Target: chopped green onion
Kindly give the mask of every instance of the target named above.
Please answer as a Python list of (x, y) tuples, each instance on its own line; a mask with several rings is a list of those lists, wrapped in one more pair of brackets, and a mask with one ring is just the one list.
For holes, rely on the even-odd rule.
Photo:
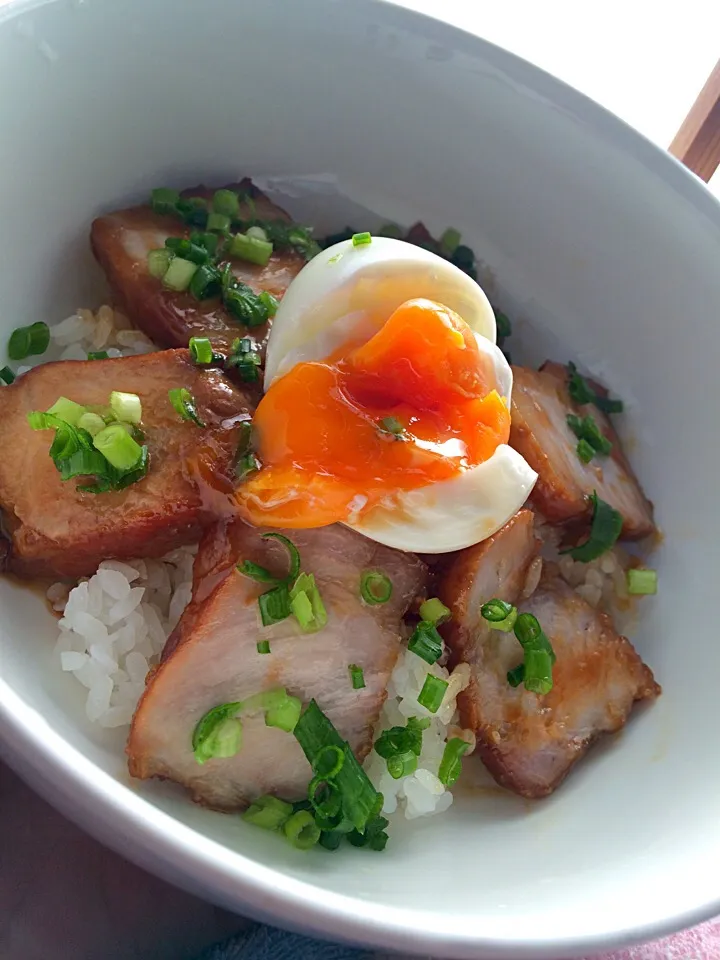
[(398, 754), (407, 752), (409, 750), (419, 756), (422, 750), (422, 738), (423, 732), (430, 724), (430, 719), (426, 717), (422, 718), (410, 717), (405, 727), (397, 726), (384, 730), (374, 745), (374, 750), (378, 755), (387, 760)]
[(273, 245), (269, 241), (239, 233), (232, 238), (228, 251), (231, 256), (262, 266), (266, 266), (273, 252)]
[(430, 673), (428, 673), (417, 701), (431, 713), (435, 714), (441, 705), (448, 687), (448, 682)]
[(266, 232), (261, 226), (253, 225), (246, 230), (246, 236), (264, 241), (268, 241), (268, 236)]
[(282, 581), (265, 568), (251, 561), (243, 560), (236, 565), (237, 570), (242, 574), (257, 582), (268, 583), (276, 585)]
[(413, 773), (417, 769), (418, 763), (418, 759), (416, 755), (412, 750), (393, 756), (387, 760), (387, 766), (388, 772), (393, 779), (400, 779)]
[(337, 830), (323, 830), (318, 843), (324, 848), (330, 851), (334, 851), (338, 849), (341, 844), (344, 834)]
[(167, 188), (157, 188), (152, 190), (151, 197), (151, 205), (154, 212), (162, 214), (177, 214), (177, 204), (180, 200), (180, 195), (178, 191)]
[(233, 279), (229, 263), (223, 275), (223, 302), (227, 310), (233, 317), (249, 327), (263, 326), (277, 311), (277, 300), (265, 291), (258, 296), (249, 286)]
[(189, 291), (196, 299), (200, 301), (212, 298), (221, 294), (221, 276), (219, 270), (213, 264), (201, 264), (194, 274), (189, 285)]
[(500, 344), (512, 334), (512, 328), (511, 323), (506, 314), (498, 310), (494, 310), (496, 322), (497, 337)]
[(525, 665), (524, 662), (507, 672), (507, 681), (511, 687), (516, 687), (523, 683), (525, 676)]
[(227, 217), (234, 218), (239, 217), (240, 207), (239, 196), (233, 191), (226, 189), (220, 189), (215, 192), (213, 197), (212, 204), (213, 212), (226, 215)]
[(284, 583), (260, 595), (258, 602), (262, 624), (266, 626), (281, 622), (291, 615), (290, 598), (288, 588)]
[(515, 629), (515, 633), (516, 637), (523, 647), (530, 646), (537, 643), (541, 640), (542, 630), (538, 620), (531, 614), (523, 613), (518, 617)]
[(188, 389), (184, 388), (176, 388), (168, 391), (169, 400), (176, 412), (180, 415), (182, 419), (194, 422), (198, 426), (203, 428), (207, 425), (199, 418), (196, 408), (194, 398)]
[(142, 417), (142, 407), (140, 397), (136, 394), (117, 391), (112, 391), (110, 395), (110, 407), (118, 421), (133, 424), (140, 424)]
[(95, 351), (97, 352), (89, 351), (86, 358), (90, 361), (99, 360), (109, 359), (109, 355), (107, 351)]
[(348, 668), (350, 675), (353, 689), (360, 689), (365, 688), (364, 672), (362, 668), (354, 664), (350, 664)]
[(186, 224), (204, 228), (207, 222), (208, 216), (208, 201), (201, 197), (193, 197), (187, 198), (181, 197), (176, 204), (176, 212)]
[(571, 398), (580, 405), (592, 403), (599, 409), (607, 414), (623, 412), (624, 407), (622, 401), (597, 394), (587, 382), (585, 378), (577, 372), (577, 366), (573, 363), (568, 363), (567, 367), (568, 373), (568, 391)]
[(142, 455), (142, 448), (126, 431), (121, 424), (111, 423), (93, 437), (93, 443), (95, 447), (116, 470), (129, 471), (135, 468), (140, 462)]
[(228, 234), (230, 230), (231, 220), (226, 214), (215, 212), (211, 212), (207, 218), (206, 227), (206, 231), (224, 234)]
[(279, 533), (271, 532), (260, 535), (262, 539), (273, 539), (278, 541), (287, 549), (289, 556), (289, 571), (284, 581), (288, 583), (296, 578), (300, 571), (301, 561), (299, 552), (293, 542), (289, 538)]
[(11, 360), (18, 361), (34, 355), (41, 355), (46, 351), (49, 344), (50, 334), (48, 325), (41, 321), (25, 327), (17, 328), (11, 333), (8, 344), (8, 355)]
[(156, 279), (162, 279), (165, 275), (169, 267), (172, 256), (170, 250), (163, 248), (149, 251), (147, 258), (148, 273)]
[(460, 244), (454, 252), (451, 258), (451, 262), (473, 279), (477, 280), (476, 258), (473, 250), (466, 245)]
[(328, 745), (321, 748), (312, 760), (312, 767), (314, 772), (317, 776), (327, 780), (335, 778), (344, 764), (345, 757), (344, 751), (339, 746), (333, 745)]
[(438, 625), (450, 619), (452, 613), (437, 597), (426, 599), (419, 608), (419, 614), (422, 620)]
[(296, 725), (300, 716), (302, 708), (302, 701), (298, 698), (286, 694), (279, 702), (269, 704), (266, 708), (265, 713), (265, 720), (266, 726), (280, 729), (286, 732), (292, 732)]
[(376, 605), (384, 603), (388, 601), (392, 594), (392, 582), (385, 574), (380, 571), (372, 570), (362, 572), (360, 582), (360, 590), (361, 596), (364, 602), (369, 605)]
[(377, 235), (380, 236), (395, 239), (402, 239), (403, 235), (403, 231), (401, 227), (394, 223), (386, 223), (377, 231)]
[(580, 459), (587, 464), (587, 445), (594, 452), (606, 456), (612, 451), (612, 443), (601, 432), (594, 418), (590, 415), (581, 418), (569, 413), (566, 418), (567, 424), (580, 441), (577, 448), (577, 452)]
[(586, 464), (591, 462), (596, 452), (587, 440), (581, 437), (576, 447), (576, 452), (579, 459)]
[(257, 642), (256, 646), (258, 654), (270, 654), (271, 650), (269, 640), (262, 640)]
[(352, 245), (355, 247), (362, 246), (370, 244), (372, 240), (372, 235), (368, 232), (362, 232), (353, 234), (352, 239)]
[(292, 805), (270, 795), (264, 795), (255, 800), (241, 816), (244, 820), (256, 826), (270, 830), (280, 830), (293, 813)]
[(5, 384), (9, 385), (13, 383), (16, 378), (14, 373), (8, 366), (4, 366), (0, 371), (0, 378)]
[(269, 583), (276, 585), (283, 584), (289, 586), (298, 576), (301, 564), (300, 555), (295, 545), (290, 539), (279, 533), (271, 532), (262, 535), (262, 539), (273, 539), (278, 541), (287, 549), (289, 556), (289, 573), (283, 577), (277, 577), (265, 568), (250, 561), (243, 561), (237, 564), (237, 569), (243, 574), (258, 582)]
[(197, 264), (188, 260), (178, 257), (174, 257), (171, 261), (165, 274), (162, 279), (163, 284), (170, 289), (176, 292), (180, 292), (184, 291), (188, 288), (193, 277), (198, 268)]
[(77, 426), (81, 418), (86, 412), (86, 407), (79, 404), (65, 397), (61, 397), (48, 409), (47, 413), (73, 426)]
[(290, 606), (303, 631), (308, 632), (319, 630), (327, 624), (327, 613), (315, 581), (314, 575), (302, 573), (297, 577), (290, 591)]
[(261, 363), (261, 358), (259, 348), (256, 342), (249, 338), (238, 339), (233, 341), (230, 353), (225, 361), (225, 369), (236, 369), (242, 380), (246, 382), (256, 382), (259, 378), (259, 370)]
[(313, 699), (301, 716), (293, 732), (311, 765), (324, 746), (338, 746), (344, 752), (344, 762), (333, 779), (342, 796), (342, 813), (353, 825), (360, 832), (364, 831), (368, 822), (377, 815), (382, 806), (382, 795), (376, 791), (348, 744), (341, 738), (333, 725), (320, 709)]
[(589, 538), (582, 544), (560, 552), (569, 554), (575, 560), (586, 563), (595, 559), (613, 547), (622, 532), (623, 519), (621, 514), (602, 499), (593, 491), (589, 498), (593, 508), (592, 521)]
[(249, 476), (258, 471), (261, 465), (257, 457), (252, 453), (248, 453), (238, 458), (235, 463), (234, 471), (236, 479), (240, 482), (244, 481)]
[(211, 343), (209, 339), (204, 337), (191, 337), (189, 341), (189, 349), (193, 362), (200, 365), (208, 365), (213, 362), (214, 355)]
[(192, 747), (196, 761), (201, 765), (213, 758), (226, 758), (234, 756), (240, 750), (242, 735), (242, 724), (235, 718), (242, 706), (242, 702), (232, 702), (218, 705), (204, 714), (195, 727), (192, 737)]
[(342, 805), (342, 797), (340, 791), (333, 781), (316, 775), (310, 782), (308, 789), (308, 797), (311, 804), (316, 813), (325, 820), (332, 819), (340, 813)]
[(627, 585), (628, 593), (632, 595), (653, 595), (657, 593), (657, 573), (654, 569), (642, 568), (634, 568), (627, 571)]
[(320, 838), (320, 829), (316, 824), (313, 816), (308, 810), (301, 810), (291, 816), (285, 823), (283, 827), (285, 835), (292, 845), (298, 849), (303, 850), (309, 849), (315, 845)]
[(83, 414), (78, 421), (77, 426), (82, 429), (86, 430), (92, 437), (96, 436), (101, 430), (105, 429), (106, 424), (102, 417), (95, 413), (88, 411)]
[(213, 258), (216, 254), (219, 242), (219, 238), (217, 234), (209, 232), (192, 231), (190, 235), (190, 242), (195, 245), (205, 249), (209, 258)]
[(499, 599), (495, 598), (484, 604), (481, 608), (481, 615), (487, 622), (489, 627), (503, 632), (509, 632), (513, 629), (518, 615), (517, 608), (510, 604)]
[(392, 416), (389, 416), (381, 419), (378, 425), (378, 429), (383, 433), (391, 435), (397, 439), (403, 438), (406, 432), (405, 428), (401, 422), (396, 418)]
[(548, 694), (553, 687), (552, 673), (553, 662), (550, 653), (545, 649), (540, 649), (533, 646), (525, 648), (524, 654), (524, 685), (526, 689), (540, 695)]
[(462, 770), (462, 758), (469, 749), (469, 744), (460, 738), (454, 737), (446, 743), (438, 772), (438, 778), (445, 787), (452, 787), (457, 780)]
[(443, 256), (447, 257), (451, 257), (460, 244), (461, 238), (461, 233), (454, 228), (450, 227), (445, 230), (440, 240), (440, 249)]
[(106, 469), (107, 463), (103, 455), (97, 451), (79, 449), (66, 458), (56, 461), (56, 467), (60, 473), (61, 479), (63, 481), (82, 476), (102, 475)]
[(414, 630), (408, 642), (408, 650), (414, 653), (427, 663), (432, 664), (438, 661), (442, 653), (442, 639), (434, 624), (426, 621), (421, 621)]

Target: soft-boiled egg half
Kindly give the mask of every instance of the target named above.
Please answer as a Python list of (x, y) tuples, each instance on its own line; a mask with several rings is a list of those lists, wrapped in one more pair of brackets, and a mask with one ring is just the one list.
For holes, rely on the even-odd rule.
[(240, 513), (254, 525), (305, 528), (343, 522), (377, 541), (406, 551), (438, 553), (456, 550), (485, 539), (501, 527), (524, 503), (537, 477), (521, 456), (508, 446), (512, 373), (496, 344), (495, 315), (482, 289), (458, 268), (430, 252), (399, 240), (373, 237), (370, 243), (341, 242), (321, 252), (304, 268), (288, 289), (274, 319), (267, 350), (264, 395), (254, 416), (255, 444), (262, 468), (238, 489)]

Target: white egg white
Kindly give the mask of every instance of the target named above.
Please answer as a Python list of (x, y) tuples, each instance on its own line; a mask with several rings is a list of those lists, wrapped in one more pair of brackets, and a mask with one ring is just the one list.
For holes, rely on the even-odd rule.
[[(335, 245), (317, 255), (292, 282), (280, 305), (268, 340), (264, 389), (298, 363), (324, 360), (342, 347), (354, 348), (368, 341), (404, 301), (421, 297), (434, 300), (456, 311), (474, 331), (479, 349), (491, 360), (498, 392), (510, 403), (512, 384), (512, 370), (496, 344), (495, 316), (486, 295), (476, 283), (456, 267), (431, 252), (402, 241), (373, 237), (371, 244), (355, 247), (350, 240)], [(392, 495), (364, 515), (360, 510), (347, 524), (375, 541), (406, 551), (428, 553), (450, 552), (480, 542), (501, 528), (524, 504), (538, 476), (518, 453), (503, 443), (487, 461), (448, 480)], [(364, 491), (358, 490), (358, 508), (365, 504)]]

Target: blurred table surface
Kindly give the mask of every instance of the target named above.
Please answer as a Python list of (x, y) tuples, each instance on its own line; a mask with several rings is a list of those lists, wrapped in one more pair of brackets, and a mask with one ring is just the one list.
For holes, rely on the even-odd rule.
[[(209, 943), (243, 927), (243, 921), (175, 889), (108, 852), (34, 795), (12, 772), (0, 765), (0, 960), (188, 960)], [(502, 4), (471, 3), (466, 0), (399, 0), (404, 5), (441, 17), (515, 52), (597, 100), (661, 146), (667, 148), (718, 58), (717, 31), (708, 28), (714, 5), (705, 0), (689, 0), (663, 8), (650, 0), (609, 0), (580, 4), (573, 0), (507, 0)], [(720, 194), (717, 174), (712, 185)]]

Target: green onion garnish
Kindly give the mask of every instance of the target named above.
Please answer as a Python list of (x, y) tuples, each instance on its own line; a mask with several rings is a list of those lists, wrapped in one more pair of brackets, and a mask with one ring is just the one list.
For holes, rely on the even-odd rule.
[(278, 696), (275, 702), (268, 702), (265, 708), (265, 726), (277, 728), (289, 733), (293, 731), (299, 719), (302, 708), (302, 703), (300, 699), (289, 695), (282, 689), (282, 697)]
[(540, 649), (534, 646), (525, 647), (524, 658), (524, 685), (526, 689), (540, 695), (548, 694), (553, 687), (552, 671), (553, 662), (549, 652), (544, 649)]
[(219, 242), (219, 238), (216, 233), (195, 231), (190, 233), (190, 242), (195, 245), (204, 248), (210, 258), (214, 257), (217, 251)]
[(219, 295), (221, 292), (221, 274), (217, 267), (211, 264), (206, 263), (199, 266), (197, 270), (192, 277), (188, 288), (190, 293), (199, 301), (209, 299)]
[(573, 363), (568, 363), (567, 367), (568, 373), (568, 391), (572, 399), (580, 405), (591, 403), (605, 413), (621, 413), (624, 407), (622, 401), (614, 399), (597, 394), (587, 382), (585, 378), (577, 372), (577, 366)]
[(311, 765), (322, 749), (327, 746), (337, 746), (344, 752), (344, 762), (334, 778), (334, 782), (340, 791), (342, 804), (342, 814), (360, 833), (364, 832), (369, 821), (377, 816), (382, 806), (382, 795), (376, 791), (348, 744), (342, 740), (334, 726), (322, 712), (313, 699), (300, 718), (293, 732)]
[(283, 829), (285, 835), (292, 845), (298, 849), (303, 850), (309, 849), (317, 843), (320, 837), (320, 829), (316, 824), (313, 816), (308, 810), (301, 810), (292, 815), (284, 824)]
[(197, 426), (202, 428), (206, 426), (204, 422), (199, 418), (196, 408), (194, 399), (191, 393), (188, 389), (184, 388), (176, 388), (168, 390), (168, 397), (173, 407), (183, 420), (193, 421)]
[(61, 397), (48, 409), (47, 413), (58, 418), (68, 424), (73, 426), (77, 426), (81, 418), (86, 412), (87, 408), (65, 397)]
[(448, 681), (442, 679), (428, 672), (422, 688), (418, 696), (417, 701), (431, 713), (435, 714), (441, 705), (448, 687)]
[(241, 816), (244, 820), (256, 826), (271, 830), (279, 830), (293, 814), (292, 804), (287, 803), (270, 795), (265, 795), (256, 799)]
[(409, 717), (406, 727), (396, 726), (383, 731), (374, 745), (375, 752), (384, 759), (388, 760), (396, 755), (412, 751), (416, 756), (420, 755), (422, 748), (422, 738), (423, 732), (430, 724), (430, 718)]
[(225, 369), (236, 369), (242, 380), (246, 382), (256, 382), (259, 378), (259, 371), (261, 363), (261, 358), (259, 348), (256, 342), (249, 338), (238, 338), (232, 342), (231, 352), (225, 361)]
[(613, 547), (622, 532), (623, 519), (621, 514), (602, 499), (594, 491), (589, 497), (593, 509), (591, 529), (588, 540), (581, 544), (560, 552), (569, 554), (575, 560), (586, 563), (595, 559)]
[(163, 285), (176, 292), (180, 292), (184, 291), (188, 288), (193, 277), (198, 268), (198, 264), (180, 257), (174, 257), (170, 262), (166, 272), (162, 278)]
[(553, 687), (552, 667), (556, 659), (551, 643), (543, 631), (536, 617), (532, 614), (522, 613), (517, 618), (515, 625), (515, 636), (523, 648), (524, 660), (521, 680), (519, 666), (508, 672), (508, 682), (513, 686), (518, 686), (522, 679), (527, 690), (541, 695), (549, 692)]
[(426, 621), (421, 621), (414, 630), (408, 642), (408, 650), (414, 653), (429, 664), (436, 663), (442, 653), (442, 639), (434, 624)]
[(9, 385), (13, 383), (16, 378), (14, 373), (8, 366), (4, 366), (0, 371), (0, 378), (5, 384)]
[(278, 301), (266, 291), (258, 295), (247, 285), (234, 278), (229, 264), (227, 264), (222, 275), (223, 304), (232, 317), (249, 327), (263, 326), (277, 311)]
[(525, 676), (525, 667), (524, 662), (507, 672), (507, 681), (511, 687), (516, 687), (523, 683)]
[(325, 780), (331, 779), (336, 777), (344, 763), (345, 757), (344, 750), (337, 746), (333, 745), (329, 745), (321, 748), (312, 760), (312, 767), (315, 774)]
[(162, 248), (149, 251), (147, 258), (148, 273), (156, 279), (161, 279), (165, 276), (173, 256), (169, 249)]
[(189, 349), (193, 362), (199, 365), (208, 365), (213, 362), (214, 355), (211, 343), (209, 339), (204, 337), (191, 337), (189, 341)]
[(218, 705), (203, 715), (195, 727), (192, 737), (192, 747), (196, 761), (200, 764), (214, 758), (226, 758), (234, 756), (240, 750), (242, 738), (242, 724), (236, 717), (242, 706), (242, 702), (233, 702)]
[[(292, 248), (309, 260), (316, 255), (320, 248), (312, 236), (312, 228), (295, 223), (289, 223), (280, 220), (264, 221), (255, 219), (252, 230), (260, 229), (264, 232), (264, 238), (272, 243), (275, 249)], [(249, 230), (247, 235), (258, 235), (250, 234)]]
[(265, 568), (248, 561), (243, 561), (236, 566), (239, 572), (259, 582), (290, 585), (297, 578), (300, 571), (301, 561), (298, 549), (290, 539), (279, 533), (272, 532), (263, 534), (260, 538), (277, 540), (287, 549), (289, 557), (289, 571), (284, 577), (277, 577)]
[(256, 646), (258, 654), (270, 654), (271, 650), (269, 640), (262, 640), (257, 642)]
[(633, 568), (627, 571), (627, 585), (628, 593), (632, 595), (653, 595), (657, 593), (657, 570), (646, 568)]
[(401, 422), (396, 418), (392, 416), (388, 416), (381, 419), (378, 425), (379, 432), (388, 434), (397, 439), (403, 438), (406, 432), (405, 428)]
[(308, 798), (316, 814), (324, 820), (332, 820), (340, 813), (342, 805), (342, 797), (340, 791), (332, 779), (328, 779), (321, 776), (315, 776), (310, 782), (308, 789)]
[[(611, 452), (612, 444), (601, 432), (594, 418), (590, 415), (581, 418), (569, 413), (566, 418), (568, 426), (579, 439), (577, 447), (577, 453), (582, 462), (588, 463), (595, 453), (606, 456)], [(588, 446), (590, 450), (590, 456), (588, 459)]]
[(290, 592), (290, 605), (293, 613), (298, 621), (303, 632), (313, 632), (322, 628), (327, 624), (327, 613), (315, 581), (314, 575), (301, 573), (297, 578)]
[(180, 200), (180, 195), (178, 191), (166, 188), (157, 188), (152, 190), (151, 197), (151, 205), (154, 212), (162, 214), (177, 214), (177, 205)]
[(247, 420), (239, 423), (239, 437), (237, 450), (235, 455), (234, 470), (235, 475), (238, 481), (242, 481), (248, 476), (255, 472), (260, 468), (260, 464), (252, 449), (253, 443), (253, 430), (251, 421)]
[(288, 587), (283, 584), (272, 589), (260, 595), (258, 602), (262, 624), (266, 626), (281, 622), (291, 615), (290, 597)]
[(238, 218), (240, 210), (240, 204), (238, 194), (230, 190), (224, 189), (215, 191), (212, 202), (212, 208), (215, 213), (223, 214), (231, 218)]
[(384, 603), (388, 601), (392, 594), (392, 582), (382, 571), (368, 570), (361, 573), (360, 586), (361, 597), (367, 605), (376, 605)]
[(440, 247), (441, 253), (444, 257), (448, 258), (452, 256), (459, 245), (461, 240), (461, 233), (454, 228), (450, 227), (445, 230), (440, 240)]
[(17, 361), (22, 360), (30, 356), (41, 355), (46, 351), (49, 344), (50, 336), (49, 326), (45, 323), (40, 321), (27, 326), (15, 329), (10, 336), (8, 344), (8, 355), (11, 360)]
[(273, 245), (269, 241), (239, 233), (232, 238), (228, 251), (231, 256), (262, 266), (266, 266), (273, 252)]
[(215, 212), (211, 212), (208, 216), (206, 223), (206, 230), (210, 232), (225, 234), (229, 234), (231, 223), (230, 217), (225, 214)]
[(496, 322), (496, 326), (498, 343), (500, 344), (512, 334), (512, 328), (511, 323), (506, 314), (498, 310), (494, 310)]
[(142, 416), (142, 407), (140, 397), (136, 394), (128, 393), (117, 391), (112, 391), (110, 395), (110, 407), (115, 416), (118, 421), (137, 425), (141, 422)]
[(426, 599), (419, 608), (419, 614), (422, 620), (438, 625), (448, 620), (451, 616), (451, 612), (437, 597)]
[(388, 772), (393, 779), (400, 779), (411, 774), (417, 769), (418, 761), (417, 755), (412, 751), (406, 751), (406, 752), (394, 755), (387, 760), (387, 766)]
[(502, 632), (510, 632), (514, 627), (517, 617), (517, 608), (510, 604), (500, 599), (494, 598), (481, 606), (481, 615), (491, 629), (499, 630)]
[(454, 737), (446, 743), (438, 772), (438, 779), (447, 787), (451, 787), (457, 780), (462, 770), (462, 758), (469, 749), (469, 744), (460, 738)]
[(363, 246), (371, 243), (372, 237), (369, 232), (362, 232), (353, 234), (352, 239), (352, 244), (354, 247)]
[(87, 355), (87, 359), (91, 361), (108, 359), (109, 355), (107, 351), (95, 351), (97, 352), (90, 351)]
[(175, 211), (187, 225), (205, 228), (208, 218), (208, 201), (201, 197), (193, 197), (187, 198), (181, 197), (177, 202)]
[(362, 668), (354, 664), (350, 664), (348, 668), (350, 675), (353, 689), (360, 689), (365, 688), (364, 672)]
[(142, 457), (142, 448), (130, 435), (120, 423), (111, 423), (93, 437), (93, 443), (95, 447), (113, 467), (121, 471), (130, 471), (138, 465)]

